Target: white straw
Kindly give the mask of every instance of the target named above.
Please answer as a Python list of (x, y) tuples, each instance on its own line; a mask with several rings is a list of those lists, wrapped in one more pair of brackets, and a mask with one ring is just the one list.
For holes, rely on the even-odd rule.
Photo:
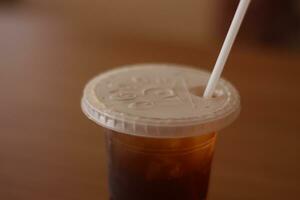
[(204, 97), (207, 98), (211, 97), (214, 91), (222, 72), (225, 64), (227, 60), (234, 42), (236, 37), (238, 33), (242, 22), (249, 6), (251, 0), (240, 0), (240, 2), (237, 9), (230, 27), (224, 42), (220, 53), (218, 57), (212, 73), (209, 80), (204, 93)]

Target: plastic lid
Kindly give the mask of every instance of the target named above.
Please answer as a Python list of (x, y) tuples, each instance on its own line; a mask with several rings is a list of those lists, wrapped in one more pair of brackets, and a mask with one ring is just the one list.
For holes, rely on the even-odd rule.
[(96, 77), (87, 84), (85, 88), (82, 100), (82, 108), (85, 114), (92, 120), (102, 126), (115, 131), (123, 133), (146, 137), (158, 137), (162, 138), (195, 136), (220, 130), (231, 123), (239, 115), (240, 105), (239, 95), (237, 91), (228, 81), (221, 79), (218, 84), (213, 98), (206, 99), (201, 96), (210, 76), (209, 72), (180, 65), (168, 64), (141, 64), (136, 65), (127, 66), (106, 72)]

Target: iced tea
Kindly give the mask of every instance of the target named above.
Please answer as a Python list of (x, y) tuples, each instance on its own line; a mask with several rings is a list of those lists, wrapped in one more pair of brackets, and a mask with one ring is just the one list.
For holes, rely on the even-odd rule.
[(111, 130), (107, 130), (106, 137), (108, 154), (109, 180), (111, 200), (202, 200), (206, 199), (211, 165), (216, 137), (215, 133), (208, 134), (195, 137), (181, 138), (169, 138), (165, 139), (159, 138), (150, 138), (123, 134), (115, 132)]

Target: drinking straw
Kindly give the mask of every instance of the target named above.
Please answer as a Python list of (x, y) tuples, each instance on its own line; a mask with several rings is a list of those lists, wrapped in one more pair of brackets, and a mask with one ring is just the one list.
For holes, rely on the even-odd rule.
[(248, 8), (251, 1), (252, 0), (240, 0), (240, 2), (237, 9), (233, 19), (226, 37), (215, 65), (212, 73), (210, 77), (204, 93), (204, 98), (208, 98), (212, 97), (214, 91), (219, 80), (227, 60), (237, 35)]

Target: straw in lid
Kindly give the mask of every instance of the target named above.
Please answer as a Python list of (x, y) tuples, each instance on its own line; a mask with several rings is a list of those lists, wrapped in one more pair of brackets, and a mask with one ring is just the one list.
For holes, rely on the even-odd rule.
[(82, 101), (82, 108), (85, 114), (92, 120), (102, 126), (119, 132), (129, 134), (146, 137), (157, 137), (161, 138), (176, 137), (184, 137), (193, 136), (218, 131), (231, 123), (237, 117), (240, 107), (239, 95), (237, 91), (228, 81), (222, 79), (218, 82), (213, 98), (202, 98), (203, 91), (207, 83), (210, 74), (205, 71), (184, 66), (169, 64), (140, 64), (138, 65), (126, 66), (101, 74), (93, 79), (86, 85)]

